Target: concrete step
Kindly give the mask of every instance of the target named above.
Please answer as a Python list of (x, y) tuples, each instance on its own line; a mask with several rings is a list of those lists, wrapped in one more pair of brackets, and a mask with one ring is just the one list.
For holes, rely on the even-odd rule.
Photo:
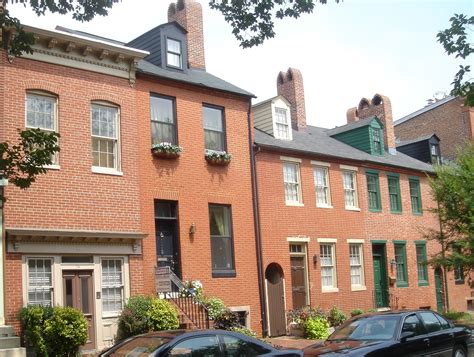
[(9, 326), (4, 325), (0, 326), (0, 337), (8, 337), (15, 336), (15, 332), (12, 326)]
[(21, 345), (20, 337), (14, 336), (10, 336), (8, 337), (0, 337), (0, 350), (5, 349), (14, 349), (20, 347)]
[(26, 357), (26, 349), (22, 347), (17, 347), (19, 348), (0, 349), (0, 357)]

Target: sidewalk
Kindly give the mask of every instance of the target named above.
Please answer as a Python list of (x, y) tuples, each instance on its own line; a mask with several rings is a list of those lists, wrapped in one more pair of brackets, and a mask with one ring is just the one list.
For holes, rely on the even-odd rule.
[(308, 346), (322, 341), (320, 340), (313, 340), (305, 339), (301, 337), (289, 336), (281, 336), (279, 337), (269, 338), (265, 340), (274, 346), (293, 349), (303, 349)]

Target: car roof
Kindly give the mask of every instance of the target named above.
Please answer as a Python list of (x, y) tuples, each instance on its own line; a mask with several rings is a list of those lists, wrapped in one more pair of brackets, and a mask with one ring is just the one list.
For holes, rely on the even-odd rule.
[(404, 316), (415, 313), (429, 312), (433, 313), (438, 314), (437, 312), (431, 310), (425, 309), (405, 309), (401, 310), (393, 310), (374, 312), (366, 313), (354, 316), (354, 318), (367, 317), (388, 316)]

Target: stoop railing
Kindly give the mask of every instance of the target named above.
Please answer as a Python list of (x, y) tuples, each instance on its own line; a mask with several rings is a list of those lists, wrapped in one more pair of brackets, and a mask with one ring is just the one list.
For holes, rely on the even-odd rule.
[(161, 267), (156, 269), (156, 286), (158, 295), (163, 295), (165, 299), (171, 300), (194, 325), (199, 329), (209, 329), (210, 327), (209, 317), (207, 308), (197, 298), (193, 290), (186, 287), (176, 274), (173, 273), (169, 267)]

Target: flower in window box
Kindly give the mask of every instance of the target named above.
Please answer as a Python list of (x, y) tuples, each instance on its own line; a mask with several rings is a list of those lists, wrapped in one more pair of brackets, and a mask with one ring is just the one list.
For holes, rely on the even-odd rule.
[(224, 151), (205, 150), (205, 157), (206, 161), (210, 164), (216, 165), (220, 165), (224, 166), (229, 164), (231, 160), (232, 156), (232, 155)]
[(151, 149), (153, 154), (157, 157), (163, 158), (166, 159), (174, 159), (180, 156), (182, 151), (182, 147), (168, 142), (163, 142), (158, 144), (154, 144)]

